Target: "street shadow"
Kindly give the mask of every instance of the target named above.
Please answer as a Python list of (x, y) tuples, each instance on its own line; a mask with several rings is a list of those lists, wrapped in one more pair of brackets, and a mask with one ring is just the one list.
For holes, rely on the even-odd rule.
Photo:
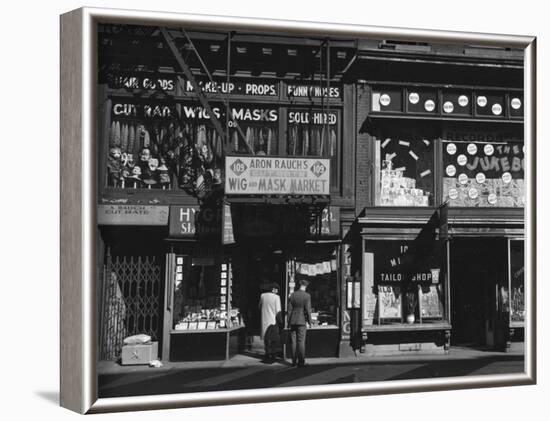
[[(335, 384), (365, 382), (384, 380), (383, 381), (444, 377), (465, 376), (470, 375), (496, 362), (505, 362), (509, 364), (523, 360), (523, 356), (504, 355), (499, 358), (493, 357), (480, 357), (469, 360), (462, 359), (434, 361), (416, 361), (415, 368), (396, 375), (389, 375), (381, 380), (379, 376), (375, 379), (365, 372), (361, 372), (363, 367), (374, 367), (378, 370), (389, 364), (395, 366), (410, 365), (412, 361), (367, 361), (363, 362), (314, 365), (301, 369), (290, 367), (282, 362), (272, 365), (250, 366), (245, 368), (239, 367), (213, 368), (200, 368), (188, 370), (172, 370), (153, 379), (140, 375), (124, 374), (124, 386), (116, 383), (121, 375), (99, 376), (99, 397), (136, 396), (154, 394), (189, 393), (198, 392), (236, 390), (243, 389), (278, 387), (282, 385), (291, 386), (295, 383), (302, 385)], [(343, 369), (341, 374), (332, 379), (319, 383), (319, 375), (338, 366)], [(360, 371), (352, 374), (348, 371), (352, 367)], [(311, 376), (311, 383), (303, 379)]]
[(40, 397), (44, 400), (51, 403), (55, 405), (59, 405), (59, 392), (57, 391), (35, 391), (35, 394)]
[[(445, 364), (445, 362), (433, 362), (422, 365), (414, 369), (389, 378), (386, 380), (402, 380), (426, 378), (451, 377), (465, 376), (472, 375), (484, 368), (494, 363), (503, 361), (493, 358), (486, 358), (488, 359), (464, 360), (457, 364)], [(515, 372), (523, 372), (522, 367)], [(506, 374), (510, 373), (509, 367)]]

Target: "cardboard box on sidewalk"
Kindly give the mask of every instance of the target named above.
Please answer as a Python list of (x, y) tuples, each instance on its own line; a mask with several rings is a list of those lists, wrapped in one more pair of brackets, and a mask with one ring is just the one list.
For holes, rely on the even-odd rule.
[(146, 344), (141, 344), (125, 345), (122, 347), (121, 364), (124, 365), (134, 365), (149, 364), (152, 360), (156, 360), (158, 357), (158, 342), (153, 342)]

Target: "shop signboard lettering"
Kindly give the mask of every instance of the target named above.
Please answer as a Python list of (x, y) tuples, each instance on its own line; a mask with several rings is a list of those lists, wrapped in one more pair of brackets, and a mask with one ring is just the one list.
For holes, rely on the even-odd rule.
[(170, 213), (169, 236), (183, 238), (206, 237), (219, 235), (221, 231), (221, 211), (219, 208), (203, 207), (202, 208), (197, 205), (179, 205), (170, 207)]
[[(524, 172), (525, 168), (524, 145), (519, 132), (509, 131), (496, 132), (452, 129), (444, 133), (444, 149), (443, 160), (445, 168), (450, 168), (456, 161), (455, 155), (463, 158), (457, 173), (447, 171), (443, 179), (443, 195), (445, 199), (450, 199), (449, 206), (456, 207), (523, 207), (525, 196)], [(449, 150), (457, 152), (450, 155)]]
[[(207, 121), (211, 118), (209, 114), (203, 107), (188, 103), (181, 104), (179, 113), (175, 104), (157, 103), (141, 103), (121, 101), (114, 101), (112, 107), (112, 113), (114, 118), (126, 117), (143, 118), (147, 119), (152, 118), (171, 118), (179, 115), (183, 120), (203, 120)], [(278, 109), (270, 107), (254, 106), (234, 106), (230, 108), (231, 120), (242, 122), (272, 123), (277, 122), (279, 118)], [(211, 109), (216, 118), (225, 120), (226, 112), (226, 108), (221, 105), (214, 105)], [(228, 126), (233, 127), (234, 123), (230, 121)]]
[(113, 74), (108, 76), (108, 83), (111, 88), (118, 89), (126, 89), (147, 90), (169, 92), (174, 92), (176, 85), (175, 77), (163, 75), (147, 74)]
[(114, 102), (112, 108), (112, 113), (114, 117), (156, 118), (169, 118), (176, 115), (175, 108), (173, 105), (163, 104), (134, 103), (124, 102)]
[(295, 158), (240, 156), (227, 156), (225, 163), (225, 190), (226, 194), (237, 195), (329, 195), (330, 165), (330, 160), (319, 158)]
[(331, 125), (337, 125), (337, 112), (307, 111), (300, 111), (292, 110), (288, 112), (288, 124), (298, 124), (307, 125), (311, 124), (318, 125), (322, 125), (326, 124)]
[(434, 242), (430, 250), (426, 250), (430, 256), (420, 259), (413, 254), (420, 250), (413, 250), (411, 242), (407, 241), (402, 242), (398, 241), (387, 241), (383, 242), (371, 242), (367, 242), (368, 247), (374, 252), (374, 279), (376, 283), (394, 284), (410, 282), (427, 283), (433, 283), (439, 280), (434, 278), (434, 271), (431, 269), (440, 267), (438, 248), (438, 243)]
[(143, 225), (158, 226), (167, 225), (169, 209), (168, 206), (142, 205), (105, 204), (98, 205), (98, 225)]
[[(278, 122), (278, 110), (275, 108), (247, 106), (234, 106), (230, 108), (231, 117), (233, 120), (245, 122)], [(188, 104), (182, 104), (182, 118), (190, 120), (209, 120), (210, 116), (204, 108)], [(226, 107), (219, 105), (221, 106), (213, 106), (212, 109), (213, 114), (219, 119), (225, 119), (226, 111)]]
[[(197, 81), (203, 92), (213, 94), (226, 94), (252, 96), (278, 96), (279, 92), (278, 83), (274, 81), (262, 81), (258, 82), (254, 81), (249, 81), (235, 80), (230, 82), (219, 80), (214, 80), (212, 81), (206, 80)], [(194, 92), (193, 84), (189, 80), (183, 82), (184, 92)]]
[[(524, 155), (522, 147), (523, 145), (519, 143), (499, 143), (491, 144), (490, 154), (487, 153), (490, 148), (485, 148), (483, 144), (477, 144), (472, 142), (467, 144), (461, 143), (456, 144), (459, 153), (465, 151), (470, 147), (471, 154), (462, 154), (467, 158), (461, 170), (473, 178), (481, 171), (486, 178), (499, 178), (505, 172), (510, 172), (517, 175), (518, 178), (523, 178), (524, 165)], [(454, 162), (454, 158), (445, 154), (444, 165)]]
[(342, 95), (342, 89), (340, 85), (330, 87), (317, 85), (303, 84), (297, 84), (289, 83), (286, 89), (286, 93), (289, 98), (331, 98), (340, 99)]

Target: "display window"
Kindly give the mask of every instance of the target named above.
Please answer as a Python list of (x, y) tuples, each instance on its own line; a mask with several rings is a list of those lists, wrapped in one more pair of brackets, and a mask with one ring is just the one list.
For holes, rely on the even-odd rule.
[(289, 156), (316, 156), (330, 159), (331, 165), (331, 187), (337, 187), (338, 181), (338, 159), (341, 141), (340, 128), (340, 112), (336, 110), (328, 110), (305, 108), (288, 109), (286, 148), (286, 154)]
[[(221, 188), (223, 183), (223, 139), (215, 129), (207, 112), (195, 103), (148, 104), (144, 102), (134, 103), (115, 99), (112, 106), (111, 121), (108, 135), (107, 172), (106, 183), (108, 187), (142, 189), (182, 189), (196, 193)], [(236, 104), (230, 106), (229, 136), (231, 144), (230, 151), (241, 154), (264, 155), (278, 155), (278, 127), (279, 109), (271, 107), (251, 104), (240, 105)], [(213, 105), (212, 112), (224, 123), (227, 112), (225, 105)]]
[(523, 207), (525, 202), (524, 163), (524, 143), (510, 141), (490, 142), (443, 140), (443, 200), (448, 202), (451, 207)]
[(240, 135), (239, 129), (235, 128), (230, 128), (230, 135), (232, 148), (231, 149), (233, 153), (243, 154), (264, 155), (278, 155), (278, 125), (271, 123), (251, 123), (249, 124), (239, 124), (240, 129), (244, 137)]
[(312, 319), (311, 323), (312, 327), (336, 327), (338, 324), (337, 313), (338, 315), (338, 289), (337, 266), (337, 252), (334, 246), (317, 244), (313, 244), (306, 247), (303, 253), (295, 259), (290, 262), (290, 268), (291, 274), (288, 278), (289, 282), (288, 288), (289, 294), (298, 288), (299, 282), (303, 279), (307, 280), (309, 284), (306, 290), (311, 296), (311, 311)]
[(375, 139), (375, 205), (380, 206), (411, 207), (425, 207), (434, 205), (434, 140), (417, 132), (412, 131), (400, 133), (394, 133)]
[(432, 323), (439, 322), (445, 319), (445, 269), (444, 265), (445, 247), (443, 242), (437, 241), (365, 240), (363, 287), (363, 321), (364, 325)]
[(232, 273), (231, 264), (214, 257), (198, 253), (193, 255), (176, 255), (173, 274), (174, 282), (173, 330), (205, 330), (222, 329), (239, 326), (243, 323), (238, 309), (232, 307)]

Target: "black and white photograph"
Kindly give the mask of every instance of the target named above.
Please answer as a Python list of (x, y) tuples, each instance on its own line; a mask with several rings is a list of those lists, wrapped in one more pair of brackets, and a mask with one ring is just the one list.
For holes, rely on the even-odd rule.
[(525, 265), (526, 150), (531, 146), (524, 138), (524, 48), (434, 41), (404, 37), (373, 37), (192, 25), (183, 26), (100, 22), (97, 26), (96, 110), (97, 238), (96, 250), (97, 388), (99, 398), (349, 384), (443, 378), (456, 379), (525, 373), (526, 276)]

